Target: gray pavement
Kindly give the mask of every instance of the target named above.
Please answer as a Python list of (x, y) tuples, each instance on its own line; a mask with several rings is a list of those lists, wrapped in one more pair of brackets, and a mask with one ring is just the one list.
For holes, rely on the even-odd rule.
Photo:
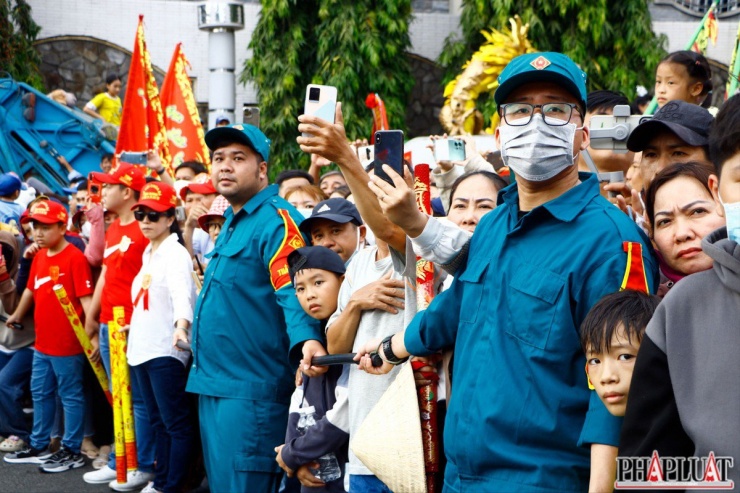
[(114, 490), (109, 489), (107, 485), (93, 485), (83, 482), (82, 475), (86, 472), (93, 471), (91, 459), (87, 459), (84, 467), (61, 473), (47, 474), (39, 472), (38, 465), (30, 464), (10, 464), (0, 459), (0, 493), (75, 493), (79, 492), (102, 493), (110, 493)]

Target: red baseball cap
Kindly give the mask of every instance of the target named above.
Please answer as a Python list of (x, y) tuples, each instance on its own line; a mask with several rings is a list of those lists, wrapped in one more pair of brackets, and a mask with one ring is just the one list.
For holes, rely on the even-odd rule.
[(153, 181), (145, 185), (141, 190), (140, 199), (130, 210), (133, 210), (139, 207), (146, 207), (158, 212), (163, 212), (178, 206), (178, 199), (174, 188), (168, 184), (158, 181)]
[(120, 163), (116, 169), (110, 173), (94, 172), (90, 174), (92, 180), (100, 183), (113, 184), (120, 184), (137, 191), (141, 191), (146, 183), (146, 178), (144, 172), (134, 165), (127, 163)]
[(31, 221), (35, 221), (47, 224), (63, 223), (66, 227), (68, 219), (68, 215), (66, 209), (59, 203), (49, 200), (43, 200), (34, 204), (31, 208), (29, 213), (21, 218), (21, 223), (24, 224)]
[(183, 187), (180, 191), (180, 198), (185, 202), (188, 191), (204, 195), (217, 194), (218, 192), (213, 185), (210, 176), (201, 173), (194, 181)]

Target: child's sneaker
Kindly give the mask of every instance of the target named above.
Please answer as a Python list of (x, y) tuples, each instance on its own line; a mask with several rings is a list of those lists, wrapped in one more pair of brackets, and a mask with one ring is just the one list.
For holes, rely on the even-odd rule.
[(60, 450), (53, 455), (45, 462), (39, 466), (40, 471), (46, 473), (53, 473), (62, 472), (76, 468), (83, 467), (85, 464), (83, 456), (79, 453), (75, 453), (63, 445)]
[(25, 441), (14, 435), (11, 435), (0, 443), (0, 452), (17, 452), (23, 449), (27, 446)]
[(23, 463), (42, 464), (47, 460), (53, 456), (52, 452), (47, 448), (43, 450), (34, 448), (30, 446), (26, 446), (25, 448), (14, 453), (5, 454), (4, 461), (10, 463)]
[(150, 481), (145, 488), (142, 489), (140, 493), (163, 493), (154, 488), (154, 482)]

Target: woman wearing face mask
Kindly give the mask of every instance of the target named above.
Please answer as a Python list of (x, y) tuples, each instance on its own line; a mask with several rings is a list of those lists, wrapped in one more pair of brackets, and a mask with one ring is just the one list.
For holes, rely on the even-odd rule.
[(127, 356), (134, 377), (138, 382), (155, 435), (157, 461), (154, 481), (143, 490), (148, 493), (180, 491), (193, 450), (194, 428), (185, 391), (189, 354), (174, 347), (176, 340), (187, 340), (195, 301), (195, 289), (190, 256), (183, 245), (178, 223), (175, 219), (175, 208), (178, 202), (174, 187), (155, 181), (145, 185), (141, 191), (140, 199), (132, 208), (143, 234), (150, 242), (144, 251), (142, 268), (133, 281), (131, 291), (134, 308), (130, 323)]
[(319, 203), (328, 198), (320, 188), (313, 185), (301, 185), (288, 189), (286, 192), (284, 198), (301, 212), (306, 217), (310, 217), (312, 209)]
[(684, 277), (711, 268), (713, 260), (701, 249), (702, 238), (725, 224), (725, 219), (720, 213), (720, 204), (715, 201), (710, 190), (710, 178), (714, 173), (712, 166), (707, 163), (694, 161), (692, 162), (672, 164), (657, 174), (646, 192), (646, 212), (650, 227), (652, 242), (658, 255), (661, 274), (661, 285), (658, 294), (663, 297), (673, 285)]

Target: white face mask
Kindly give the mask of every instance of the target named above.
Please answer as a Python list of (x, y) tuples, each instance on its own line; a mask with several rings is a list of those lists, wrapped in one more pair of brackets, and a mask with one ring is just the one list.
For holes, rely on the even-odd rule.
[(361, 240), (360, 229), (359, 225), (356, 229), (357, 241), (355, 250), (345, 263), (345, 267), (348, 267), (351, 261), (356, 254), (365, 246), (364, 244), (364, 240)]
[(82, 225), (81, 230), (81, 235), (85, 237), (85, 238), (89, 238), (90, 237), (91, 229), (92, 224), (88, 221)]
[(562, 171), (574, 164), (573, 147), (575, 132), (580, 128), (571, 123), (559, 126), (548, 125), (541, 114), (535, 114), (527, 125), (521, 126), (513, 126), (502, 124), (499, 128), (502, 147), (501, 152), (503, 161), (517, 176), (529, 181), (545, 181), (555, 176)]
[(727, 233), (730, 240), (740, 244), (740, 202), (729, 203), (725, 203), (719, 195), (720, 204), (722, 203), (725, 213)]
[(302, 213), (303, 217), (307, 219), (308, 218), (312, 215), (313, 209), (303, 208), (297, 208), (297, 210), (301, 215)]

